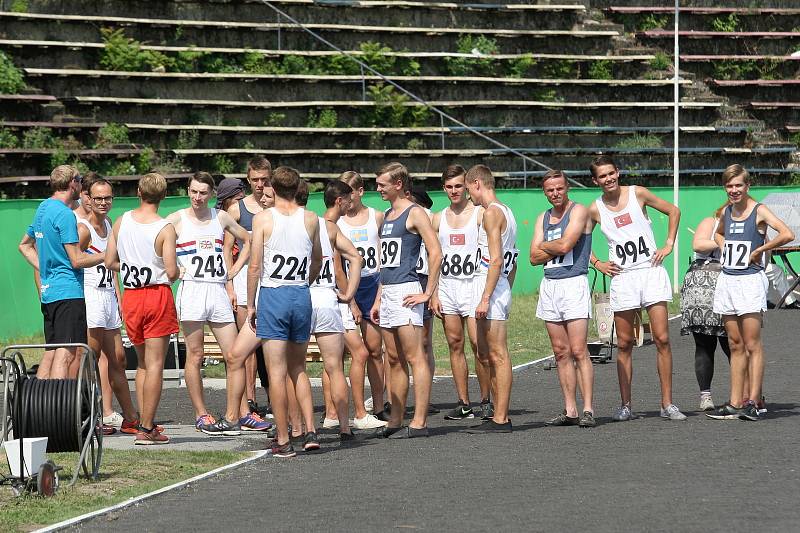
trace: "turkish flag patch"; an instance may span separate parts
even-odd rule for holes
[[[627,213],[613,218],[617,228],[620,228],[632,224],[631,214]]]
[[[453,246],[461,246],[465,245],[465,234],[450,234],[450,245]]]

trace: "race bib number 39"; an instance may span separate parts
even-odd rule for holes
[[[722,259],[723,267],[734,270],[742,270],[747,269],[750,263],[751,245],[750,241],[741,241],[725,240],[723,248],[723,257]]]
[[[383,238],[381,241],[381,263],[382,267],[392,268],[397,267],[400,265],[402,242],[401,238]]]

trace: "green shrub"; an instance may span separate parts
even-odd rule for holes
[[[713,62],[713,76],[715,79],[728,80],[753,79],[759,77],[759,68],[756,61],[749,60],[745,61],[727,60],[722,60]]]
[[[472,75],[489,76],[495,75],[495,59],[486,56],[496,55],[499,51],[499,47],[496,40],[480,35],[475,37],[471,34],[465,34],[458,39],[457,44],[457,53],[470,54],[479,53],[473,57],[448,57],[444,58],[445,70],[450,76],[468,76]]]
[[[50,128],[37,127],[25,131],[23,135],[22,147],[28,149],[44,149],[55,148],[58,146]]]
[[[667,25],[669,21],[669,17],[659,17],[654,14],[651,14],[644,18],[638,26],[639,31],[646,31],[656,29],[664,29]]]
[[[384,75],[390,74],[394,74],[395,65],[397,61],[397,57],[386,54],[393,52],[392,49],[383,45],[379,42],[373,42],[369,41],[360,43],[360,49],[363,54],[360,59],[369,66]]]
[[[278,127],[283,125],[287,116],[284,113],[272,112],[267,115],[267,116],[263,123],[264,126],[271,127]]]
[[[636,133],[630,137],[619,141],[615,146],[616,148],[625,149],[659,148],[664,146],[659,136],[652,134],[641,135]]]
[[[111,160],[103,161],[98,167],[98,172],[106,176],[112,176],[135,175],[138,173],[137,168],[134,162],[128,159],[122,160]]]
[[[720,32],[735,32],[740,30],[740,22],[738,17],[735,13],[731,13],[726,17],[717,17],[711,21],[711,27],[713,31]]]
[[[576,78],[577,74],[575,62],[568,60],[554,60],[546,63],[543,68],[543,73],[545,78],[563,79]]]
[[[177,52],[174,58],[171,58],[171,70],[177,72],[197,72],[199,71],[208,72],[202,67],[204,58],[209,55],[207,52],[202,52],[191,50]]]
[[[199,144],[199,137],[200,135],[198,130],[181,130],[178,135],[177,142],[175,148],[181,150],[192,149],[196,148]]]
[[[99,148],[113,146],[113,145],[130,144],[128,129],[124,124],[108,123],[99,129],[97,133],[95,146]]]
[[[406,148],[409,150],[421,150],[425,148],[425,142],[420,138],[413,138],[407,142]]]
[[[18,94],[21,90],[25,88],[24,76],[22,70],[16,67],[9,56],[7,56],[4,52],[0,51],[0,94]]]
[[[136,158],[134,164],[135,173],[141,174],[145,174],[151,171],[155,160],[155,153],[153,149],[147,146]]]
[[[323,108],[317,113],[314,109],[310,109],[308,113],[307,124],[306,126],[310,128],[335,128],[337,125],[337,115],[336,111],[330,108]]]
[[[609,80],[614,79],[611,60],[598,60],[591,63],[588,70],[588,75],[590,79],[594,79]]]
[[[220,174],[228,174],[233,172],[235,168],[235,164],[230,158],[223,154],[220,154],[213,157],[212,162],[212,170]]]
[[[126,36],[123,29],[114,30],[109,28],[101,28],[101,35],[104,42],[104,47],[100,57],[100,65],[104,70],[121,71],[148,71],[159,67],[166,68],[174,66],[174,62],[160,52],[149,50],[142,50],[140,42]]]
[[[654,56],[649,63],[651,68],[661,71],[666,70],[672,65],[672,61],[669,55],[663,52],[659,51],[654,54]]]
[[[530,54],[525,54],[517,58],[511,59],[508,63],[508,69],[507,73],[508,77],[517,78],[522,78],[526,77],[529,71],[537,62]]]
[[[0,127],[0,148],[15,148],[19,145],[19,140],[15,134],[8,128]]]
[[[790,141],[800,148],[800,133],[795,133],[790,137]]]
[[[13,0],[10,7],[10,12],[21,13],[27,13],[29,8],[28,4],[28,0]]]
[[[58,166],[66,164],[69,160],[69,156],[63,146],[57,146],[55,152],[50,156],[49,163],[49,168],[52,169]]]

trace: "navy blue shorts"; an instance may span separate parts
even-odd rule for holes
[[[310,291],[308,285],[302,286],[262,287],[259,293],[257,307],[256,336],[261,339],[270,340],[282,340],[300,343],[308,341],[310,337],[312,310]]]
[[[429,320],[433,318],[433,314],[429,306],[430,302],[424,304],[423,316],[423,320]],[[423,292],[425,292],[427,288],[428,280],[428,275],[418,274],[419,281]]]
[[[361,277],[359,285],[355,296],[355,300],[362,314],[362,319],[369,320],[371,310],[376,300],[380,279],[379,273],[372,275]]]

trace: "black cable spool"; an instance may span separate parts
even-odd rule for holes
[[[93,428],[85,427],[80,436],[77,420],[85,420],[88,416],[90,407],[87,403],[91,400],[82,396],[80,403],[77,401],[78,381],[74,379],[51,379],[43,380],[33,378],[20,380],[17,393],[21,395],[23,412],[14,414],[13,426],[24,438],[39,437],[48,437],[47,452],[81,452],[81,443]],[[80,414],[76,413],[76,408],[82,409]]]

